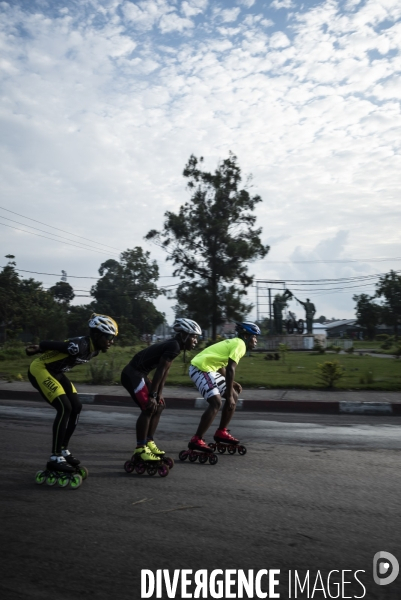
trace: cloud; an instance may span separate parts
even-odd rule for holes
[[[278,31],[273,34],[270,39],[269,43],[270,47],[276,49],[288,47],[290,44],[290,42],[287,36],[282,32]]]
[[[294,4],[293,0],[275,0],[269,5],[273,8],[277,10],[284,8],[285,9],[289,9],[294,7]]]
[[[145,244],[142,237],[150,228],[161,228],[165,210],[176,210],[189,197],[181,173],[191,153],[205,156],[206,168],[211,169],[233,149],[244,174],[253,173],[253,190],[264,198],[257,210],[257,222],[272,247],[267,259],[250,266],[255,276],[282,279],[334,277],[377,271],[376,263],[294,264],[295,256],[319,260],[328,256],[365,258],[401,256],[399,191],[401,166],[400,59],[400,9],[397,0],[367,1],[347,9],[331,0],[294,12],[279,26],[271,25],[277,16],[275,10],[258,5],[257,15],[241,13],[240,8],[221,10],[201,1],[103,2],[92,0],[88,13],[83,3],[68,3],[68,10],[56,11],[46,4],[30,12],[25,2],[1,3],[0,35],[2,99],[0,105],[0,182],[6,206],[85,236],[90,233],[120,249]],[[20,267],[40,271],[94,274],[104,256],[81,252],[19,232],[2,230],[2,254],[15,253]],[[325,313],[348,316],[353,309],[351,294],[324,298]],[[166,275],[172,274],[163,254],[157,247],[149,247]],[[400,266],[390,262],[380,269]]]
[[[181,10],[186,17],[190,17],[195,16],[204,12],[208,4],[208,0],[193,0],[189,1],[183,1],[181,5]]]
[[[237,20],[238,16],[241,12],[240,8],[236,7],[235,8],[222,10],[218,11],[217,13],[220,19],[225,23],[233,22]]]
[[[135,4],[130,1],[126,1],[122,6],[122,10],[125,16],[135,29],[150,30],[156,25],[163,34],[175,31],[180,32],[194,27],[194,23],[187,17],[193,16],[202,11],[206,4],[203,0],[193,0],[191,3],[187,2],[183,2],[181,7],[185,17],[180,17],[176,12],[176,7],[166,0],[148,0]]]

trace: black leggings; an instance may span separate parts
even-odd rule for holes
[[[75,429],[79,419],[79,415],[82,409],[82,405],[77,393],[74,393],[71,383],[67,377],[62,373],[56,375],[52,375],[61,385],[66,393],[58,396],[50,403],[40,389],[35,377],[28,370],[28,376],[31,383],[39,392],[44,400],[54,408],[57,412],[53,425],[52,454],[61,454],[62,448],[67,448],[71,437]]]

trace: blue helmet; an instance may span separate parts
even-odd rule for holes
[[[236,322],[236,329],[237,333],[248,333],[252,335],[261,335],[261,332],[259,327],[255,324],[251,322]]]

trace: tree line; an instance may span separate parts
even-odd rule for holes
[[[180,278],[180,285],[168,296],[176,301],[175,315],[194,319],[205,329],[211,328],[214,340],[219,325],[228,320],[242,320],[254,307],[244,299],[254,278],[247,272],[250,261],[266,256],[270,248],[261,241],[262,228],[256,228],[255,206],[262,201],[261,196],[249,194],[250,179],[241,187],[242,175],[236,156],[230,153],[228,158],[220,162],[214,173],[203,170],[203,157],[191,156],[183,172],[191,197],[176,213],[167,211],[162,231],[152,230],[144,237],[163,247],[174,267],[173,275]],[[159,266],[140,245],[121,253],[119,261],[110,259],[100,265],[98,282],[89,291],[93,299],[90,304],[78,306],[70,304],[75,297],[73,287],[66,281],[61,280],[46,291],[40,282],[19,276],[14,255],[8,255],[9,262],[0,273],[0,325],[3,329],[3,338],[18,337],[22,332],[36,339],[57,339],[76,335],[86,331],[88,318],[92,312],[107,314],[116,319],[120,328],[119,342],[131,344],[144,333],[151,333],[166,320],[164,314],[157,310],[153,301],[165,291],[158,286]]]
[[[366,294],[354,295],[353,299],[356,303],[356,309],[357,323],[366,329],[368,339],[373,339],[377,332],[378,325],[383,324],[392,327],[394,335],[398,336],[399,328],[401,324],[401,277],[396,271],[390,270],[390,272],[380,277],[376,285],[376,292],[372,297]]]

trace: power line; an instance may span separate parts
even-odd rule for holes
[[[102,246],[116,250],[120,252],[122,251],[118,249],[101,243],[96,242],[85,237],[80,236],[59,228],[52,226],[54,225],[49,225],[45,223],[34,219],[30,217],[25,217],[25,216],[5,208],[0,206],[0,209],[11,213],[31,221],[44,225],[53,229],[56,229],[63,232],[78,238],[83,239],[96,244]]]
[[[15,271],[21,272],[25,272],[27,273],[44,275],[60,277],[60,274],[37,272],[26,270],[21,269],[14,267],[13,267]],[[102,278],[100,277],[92,277],[69,275],[67,275],[67,277],[74,278],[93,279],[98,280]],[[171,278],[175,276],[173,276],[160,276],[157,278]],[[3,265],[1,268],[5,268]]]
[[[63,237],[64,236],[60,236],[57,234],[53,234],[50,232],[45,231],[35,227],[21,223],[12,219],[10,219],[6,217],[0,216],[0,219],[5,219],[14,223],[16,223],[25,227],[28,227],[37,231],[41,231],[42,233],[46,233],[60,239],[53,240],[53,241],[57,241],[64,240],[71,241]],[[84,249],[88,249],[98,251],[101,249],[98,248],[94,248],[90,246],[87,244],[83,244],[81,243],[79,247],[83,248]],[[106,251],[101,250],[101,251],[102,253],[106,253]],[[29,233],[33,233],[31,232],[26,232]],[[53,238],[49,238],[47,239],[51,239]]]
[[[341,263],[366,262],[376,262],[397,261],[401,260],[401,257],[396,257],[392,258],[376,258],[354,259],[324,259],[292,261],[293,260],[285,261],[271,261],[268,259],[260,259],[265,262],[269,262],[269,264],[323,264],[334,263],[332,264]]]
[[[51,240],[52,241],[60,242],[60,240],[55,239],[32,232],[22,229],[7,225],[3,223],[0,223],[0,225],[19,231],[47,239]],[[82,250],[88,250],[105,255],[107,250],[103,251],[87,248],[73,244],[69,242],[61,242],[62,243],[68,245],[78,248]]]

